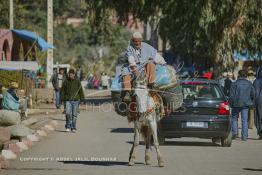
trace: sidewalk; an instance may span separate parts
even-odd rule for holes
[[[39,115],[44,114],[42,115],[55,114],[61,114],[63,111],[63,109],[56,109],[55,104],[50,103],[50,104],[41,103],[41,104],[36,107],[37,108],[32,109],[28,109],[28,114],[29,116],[34,115]]]
[[[28,117],[24,120],[14,125],[1,127],[2,131],[0,146],[0,169],[7,169],[10,165],[10,161],[18,158],[20,153],[29,150],[33,146],[35,142],[42,142],[43,145],[42,139],[44,141],[47,136],[57,129],[59,120],[65,120],[63,112],[64,108],[62,105],[60,109],[56,109],[55,103],[50,103],[50,99],[52,101],[52,92],[47,90],[42,92],[38,90],[38,98],[41,102],[32,109],[28,109]],[[86,110],[90,107],[95,106],[99,106],[105,102],[110,105],[111,101],[110,91],[108,90],[105,91],[101,90],[86,90],[86,97],[84,101],[85,105],[80,105],[80,110]],[[15,127],[12,129],[7,127]]]

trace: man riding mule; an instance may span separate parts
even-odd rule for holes
[[[166,63],[161,55],[157,53],[157,50],[148,44],[143,42],[142,41],[142,36],[140,32],[135,32],[132,37],[131,45],[127,48],[125,57],[126,56],[128,63],[127,65],[122,68],[123,87],[125,91],[124,101],[129,101],[131,100],[130,96],[132,87],[131,81],[133,77],[137,75],[142,68],[144,68],[148,83],[148,87],[153,88],[156,78],[156,65],[157,63],[162,64],[166,64]]]
[[[134,165],[136,150],[139,143],[139,136],[141,134],[145,141],[146,148],[145,153],[145,163],[150,165],[149,158],[149,151],[152,139],[153,137],[154,145],[157,154],[158,164],[160,167],[164,167],[164,160],[160,152],[158,138],[158,134],[157,123],[164,114],[179,108],[182,104],[183,100],[182,92],[177,78],[175,69],[171,66],[166,65],[164,58],[151,46],[143,42],[141,33],[135,32],[132,37],[131,45],[127,48],[124,60],[121,60],[122,65],[121,72],[117,74],[112,83],[111,90],[112,100],[114,103],[115,110],[119,115],[127,117],[128,121],[134,123],[134,140],[133,145],[130,151],[129,160],[129,165],[132,166]]]
[[[133,145],[130,152],[129,159],[129,165],[133,166],[134,164],[136,149],[139,144],[139,135],[141,134],[144,138],[146,147],[145,154],[145,162],[147,165],[150,164],[149,159],[149,151],[151,142],[151,138],[153,138],[155,148],[157,153],[158,165],[163,168],[164,164],[164,161],[161,154],[159,149],[159,145],[157,137],[157,123],[163,111],[162,104],[162,100],[160,96],[152,91],[156,80],[156,64],[166,64],[162,56],[158,54],[156,49],[146,43],[142,42],[142,36],[140,32],[135,32],[132,37],[132,41],[126,52],[126,56],[128,64],[122,68],[123,88],[125,92],[124,101],[129,105],[128,113],[127,117],[129,122],[134,122],[134,140]]]

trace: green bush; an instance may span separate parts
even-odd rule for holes
[[[4,70],[0,70],[0,84],[2,84],[2,86],[7,87],[9,87],[9,84],[14,81],[15,83],[16,81],[19,85],[20,88],[22,85],[22,83],[24,83],[22,76],[22,74],[23,76],[22,71],[12,71]]]

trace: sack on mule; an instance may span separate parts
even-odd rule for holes
[[[14,125],[9,127],[8,128],[12,137],[25,137],[25,136],[33,134],[34,132],[33,130],[23,125],[19,124],[18,125]]]
[[[18,112],[7,110],[0,110],[0,126],[9,126],[19,124],[21,121],[20,113]]]
[[[157,87],[164,85],[167,85],[172,83],[175,84],[177,83],[176,71],[172,66],[166,65],[157,65],[156,68],[156,81],[155,83]]]
[[[122,80],[120,75],[116,75],[116,76],[112,81],[111,90],[114,91],[121,91],[122,89]]]
[[[3,109],[10,110],[14,111],[19,112],[19,105],[20,105],[19,101],[16,100],[10,93],[6,92],[3,93],[3,98],[2,105]]]
[[[176,83],[177,82],[176,71],[172,66],[164,65],[157,64],[156,67],[156,81],[155,83],[157,87],[163,85],[167,85],[172,83]],[[119,75],[118,75],[113,79],[111,87],[112,92],[113,91],[121,91],[122,89],[122,81],[123,81],[121,76]]]
[[[160,94],[163,100],[164,106],[169,110],[174,111],[181,107],[183,102],[183,98],[182,87],[180,84],[177,84],[176,86],[166,89],[164,90],[166,91],[161,91]]]

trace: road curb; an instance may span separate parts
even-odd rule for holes
[[[6,159],[4,159],[6,158],[0,155],[0,171],[2,169],[6,169],[10,166],[10,162]]]
[[[20,141],[14,143],[10,143],[8,144],[8,148],[1,151],[0,158],[0,170],[3,169],[8,169],[9,165],[10,165],[9,160],[14,160],[18,158],[18,154],[24,151],[30,150],[30,146],[31,148],[34,144],[34,142],[38,142],[43,140],[44,137],[46,137],[53,131],[58,127],[58,122],[54,120],[52,120],[52,121],[45,125],[41,129],[37,130],[35,134],[32,134],[28,135]]]

